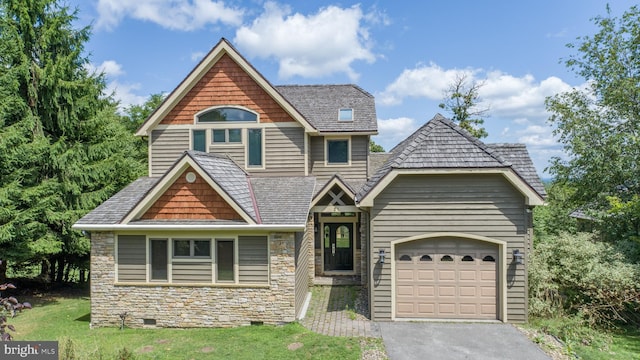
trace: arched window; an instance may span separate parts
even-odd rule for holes
[[[401,257],[400,255],[399,261],[412,261],[411,256],[407,255],[402,255]]]
[[[444,255],[440,260],[440,261],[445,262],[452,262],[453,260],[453,258],[449,255]]]
[[[492,256],[488,255],[482,258],[483,262],[495,262],[495,258]]]
[[[217,108],[209,109],[197,115],[197,123],[232,122],[257,122],[258,117],[257,114],[240,108],[230,107],[219,107]]]
[[[465,255],[462,259],[463,262],[470,262],[474,261],[474,258],[473,257],[469,255]]]
[[[420,261],[432,261],[432,260],[431,256],[427,255],[423,255],[420,259]]]

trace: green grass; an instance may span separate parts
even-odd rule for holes
[[[597,360],[607,360],[611,359],[628,360],[637,360],[640,353],[640,329],[635,329],[631,328],[609,331],[587,327],[571,317],[562,317],[558,318],[546,319],[534,318],[527,326],[554,335],[563,341],[565,345],[565,353],[577,355],[580,359]]]
[[[58,340],[61,348],[69,339],[74,345],[76,359],[115,359],[118,352],[125,348],[132,352],[136,359],[359,359],[361,351],[358,338],[330,337],[314,333],[295,323],[282,326],[252,326],[229,329],[127,329],[107,328],[89,329],[89,299],[85,297],[58,297],[34,299],[21,298],[18,300],[31,302],[35,307],[8,321],[15,326],[17,331],[13,335],[15,340]]]

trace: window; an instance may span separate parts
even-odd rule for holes
[[[243,109],[231,107],[221,107],[219,108],[211,109],[197,115],[197,122],[201,123],[222,122],[228,121],[247,122],[257,122],[257,114]]]
[[[216,252],[217,274],[216,281],[228,281],[232,282],[235,280],[234,271],[234,240],[216,240]]]
[[[445,262],[452,262],[453,260],[453,258],[449,255],[444,255],[440,260],[440,261]]]
[[[427,255],[423,255],[420,259],[420,261],[432,261],[432,260],[431,256]]]
[[[469,255],[465,255],[462,259],[463,262],[473,262],[474,260],[474,258],[473,257]]]
[[[401,255],[399,259],[399,261],[410,261],[412,260],[410,255]]]
[[[206,134],[205,130],[193,130],[192,135],[192,150],[206,152]]]
[[[150,258],[151,268],[151,280],[167,280],[167,265],[168,261],[167,252],[167,239],[150,239]]]
[[[207,258],[211,258],[210,240],[180,239],[173,239],[173,258],[184,257]]]
[[[327,150],[327,163],[332,164],[348,164],[349,160],[349,140],[326,140]]]
[[[339,226],[336,230],[336,247],[340,249],[341,248],[346,248],[347,249],[351,247],[349,232],[349,228],[347,226],[341,225],[343,226]]]
[[[241,129],[212,129],[212,143],[241,143],[242,139],[241,133]]]
[[[488,255],[486,256],[482,259],[484,263],[485,262],[495,262],[495,258],[492,256]]]
[[[339,110],[339,121],[353,121],[353,109],[348,108],[344,108]]]
[[[247,158],[247,163],[248,167],[262,167],[263,163],[262,159],[263,155],[262,142],[262,129],[248,129],[247,134],[248,139]]]

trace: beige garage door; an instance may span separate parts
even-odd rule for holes
[[[487,242],[456,238],[439,238],[414,241],[397,245],[395,250],[396,296],[396,318],[469,319],[496,319],[497,309],[497,274],[498,246]]]

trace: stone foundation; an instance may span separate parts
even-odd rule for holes
[[[114,233],[93,233],[91,253],[91,327],[120,326],[121,320],[119,314],[127,312],[125,326],[137,328],[146,326],[165,327],[228,327],[248,325],[252,322],[261,322],[265,324],[280,324],[295,321],[295,286],[294,237],[291,233],[269,235],[270,261],[270,284],[262,285],[192,285],[160,284],[116,285],[115,278]]]

